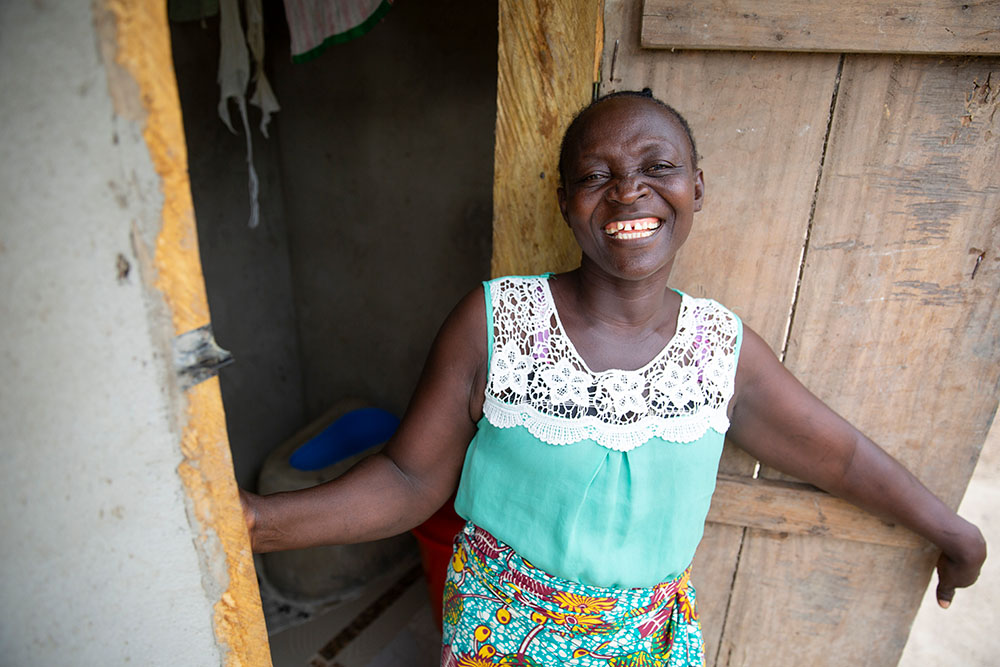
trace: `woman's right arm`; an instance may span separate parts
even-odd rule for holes
[[[778,360],[768,345],[746,326],[736,379],[736,392],[731,403],[731,427],[726,436],[764,464],[808,482],[894,523],[902,524],[940,548],[938,599],[943,608],[950,604],[956,588],[970,586],[975,582],[987,555],[986,544],[979,529],[958,515],[891,456],[806,389]]]
[[[337,479],[312,488],[263,496],[241,492],[244,513],[254,552],[266,552],[328,544],[342,544],[375,540],[401,533],[421,523],[445,502],[457,486],[467,447],[481,415],[487,368],[487,344],[484,293],[482,286],[465,296],[447,318],[434,342],[411,402],[395,435],[381,451],[361,461]]]

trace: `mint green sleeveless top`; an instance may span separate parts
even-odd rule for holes
[[[491,532],[538,568],[556,576],[594,586],[625,588],[649,587],[679,575],[689,565],[701,536],[715,485],[742,336],[740,319],[715,301],[682,295],[676,333],[663,350],[641,369],[591,372],[564,332],[545,277],[505,277],[486,283],[489,367],[483,417],[468,448],[455,504],[457,514]]]

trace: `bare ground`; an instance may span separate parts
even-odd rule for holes
[[[1000,541],[1000,420],[995,420],[976,469],[959,510],[960,514],[978,525],[986,537],[988,547],[993,549],[975,586],[966,590],[959,590],[951,607],[946,611],[938,607],[934,596],[935,578],[925,595],[898,667],[992,667],[1000,663],[1000,550],[996,550]]]

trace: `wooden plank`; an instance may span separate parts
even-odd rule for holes
[[[839,58],[833,55],[754,54],[695,51],[672,53],[639,49],[636,37],[640,28],[641,6],[628,0],[607,0],[605,16],[606,33],[602,73],[601,93],[650,87],[654,94],[677,107],[693,126],[706,182],[706,203],[675,266],[670,283],[691,294],[715,298],[736,312],[778,352],[783,349],[828,121],[830,101],[836,81]],[[751,475],[755,461],[734,448],[727,447],[721,468],[726,473]]]
[[[1000,59],[944,59],[921,57],[852,56],[847,59],[815,216],[786,363],[810,389],[892,453],[952,506],[958,505],[997,407],[1000,379],[1000,89]]]
[[[763,3],[756,0],[709,0],[693,3],[674,0],[645,0],[641,32],[641,45],[648,48],[820,52],[842,52],[1000,55],[1000,5],[994,0],[969,0],[961,3],[948,0],[913,0],[906,2],[891,0],[784,0]]]
[[[707,521],[737,526],[745,526],[777,533],[820,536],[892,546],[922,548],[927,544],[922,538],[900,526],[881,520],[842,500],[807,485],[743,477],[719,476]]]
[[[716,523],[707,523],[692,565],[692,581],[696,589],[697,606],[701,622],[705,646],[706,665],[714,664],[722,634],[730,598],[730,591],[734,578],[745,527]]]
[[[579,264],[579,250],[558,209],[556,191],[558,184],[558,152],[562,133],[576,112],[590,101],[593,92],[595,52],[600,52],[603,31],[597,30],[603,16],[600,0],[499,0],[498,74],[492,275],[526,274],[573,269]]]
[[[823,537],[800,536],[750,530],[744,545],[716,667],[796,666],[825,667],[883,667],[897,664],[936,555],[931,549],[918,550],[841,541]]]

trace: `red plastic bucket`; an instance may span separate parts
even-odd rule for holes
[[[433,618],[438,629],[442,630],[443,602],[443,591],[448,567],[452,554],[454,538],[462,529],[465,522],[454,510],[454,495],[440,509],[423,523],[411,531],[417,540],[427,584]]]

